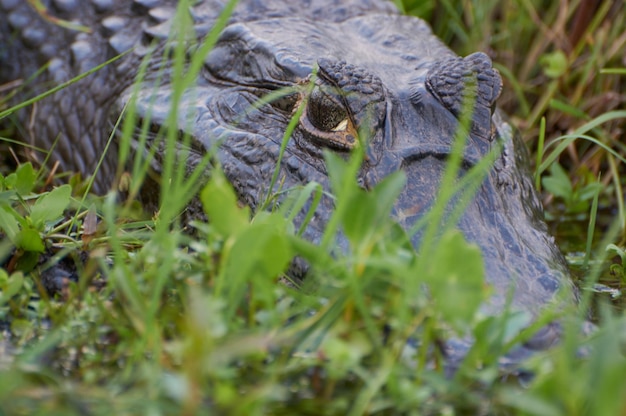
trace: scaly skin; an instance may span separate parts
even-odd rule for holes
[[[494,108],[501,88],[500,76],[483,53],[459,59],[435,37],[423,20],[400,15],[391,3],[382,0],[312,1],[241,1],[214,49],[207,55],[195,90],[182,98],[178,129],[192,135],[192,152],[187,163],[191,169],[219,138],[224,139],[217,152],[224,170],[243,202],[256,209],[266,193],[278,156],[281,139],[299,97],[248,111],[257,98],[283,87],[305,85],[315,66],[319,64],[318,84],[290,141],[281,165],[284,189],[313,180],[329,187],[320,148],[326,147],[345,153],[355,146],[354,131],[370,131],[366,160],[357,179],[364,188],[370,188],[390,173],[403,168],[409,180],[394,208],[395,216],[407,230],[429,209],[436,193],[463,106],[463,91],[473,90],[475,98],[470,135],[465,151],[462,173],[481,159],[499,142],[503,151],[457,225],[467,239],[481,246],[488,280],[496,292],[484,309],[488,314],[501,312],[512,289],[514,307],[534,314],[552,300],[559,287],[570,284],[566,264],[542,220],[542,210],[529,175],[526,151],[515,131]],[[26,140],[45,148],[60,135],[53,157],[65,169],[91,174],[111,132],[111,126],[130,97],[137,70],[153,44],[163,44],[169,33],[176,2],[164,0],[57,0],[44,2],[52,15],[88,26],[91,33],[76,32],[45,21],[21,0],[0,0],[0,61],[0,83],[29,77],[45,64],[49,66],[28,86],[20,99],[64,82],[125,51],[132,50],[117,62],[19,113]],[[153,101],[162,55],[155,53],[138,93],[137,107],[140,118],[151,112],[153,126],[165,125],[172,94],[167,69]],[[190,10],[199,40],[207,33],[224,5],[220,1],[198,1]],[[118,155],[113,147],[96,179],[96,191],[103,192],[113,185]],[[333,203],[327,198],[323,200],[305,234],[311,241],[318,241]],[[551,325],[526,346],[531,349],[547,347],[558,337],[558,325]],[[419,248],[420,234],[411,240]]]

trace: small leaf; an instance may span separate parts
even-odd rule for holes
[[[21,272],[17,272],[12,274],[0,288],[0,305],[2,305],[11,299],[15,295],[20,291],[23,286],[24,282],[23,274]]]
[[[544,73],[551,78],[558,78],[566,72],[568,68],[568,61],[567,57],[563,51],[558,50],[551,53],[545,54],[540,58],[540,64],[542,65]]]
[[[31,192],[35,185],[37,175],[31,163],[30,162],[21,165],[17,168],[16,173],[16,180],[14,185],[14,189],[22,196],[29,194]]]
[[[388,176],[383,180],[372,190],[368,192],[357,190],[349,204],[350,208],[345,214],[343,219],[344,231],[353,246],[357,245],[378,229],[386,222],[390,225],[391,211],[393,206],[398,196],[404,187],[405,183],[405,176],[403,172],[397,172]]]
[[[40,197],[31,209],[30,217],[33,224],[37,227],[41,227],[46,222],[54,220],[62,216],[64,211],[70,203],[71,189],[70,185],[63,185]]]
[[[255,297],[267,299],[273,293],[272,284],[278,276],[285,271],[292,257],[292,251],[286,231],[287,223],[285,219],[276,214],[269,214],[260,222],[254,222],[245,228],[236,236],[230,238],[222,255],[222,271],[218,285],[226,298],[228,302],[227,317],[232,316],[241,302],[249,302],[245,298],[246,289],[251,285],[255,286]]]
[[[291,249],[284,228],[279,225],[279,221],[275,220],[259,224],[255,223],[245,229],[237,238],[229,253],[227,264],[228,270],[234,276],[245,276],[250,279],[252,275],[260,275],[265,282],[269,278],[274,278],[285,270],[291,257]]]
[[[550,176],[544,177],[542,180],[542,184],[547,191],[558,197],[568,200],[570,199],[573,191],[569,177],[565,171],[558,163],[555,163],[550,166]]]
[[[16,198],[16,191],[12,190],[8,190],[10,191],[0,191],[0,206],[5,205],[11,205]]]
[[[45,248],[42,238],[38,230],[34,228],[28,227],[24,227],[17,235],[17,241],[16,245],[26,251],[43,252]]]
[[[24,251],[19,257],[17,262],[16,269],[21,271],[25,273],[31,272],[38,264],[40,259],[41,253],[34,251]]]
[[[365,355],[371,352],[371,343],[360,333],[356,331],[351,331],[349,342],[342,339],[334,333],[329,334],[324,340],[321,351],[328,362],[326,369],[331,379],[338,379],[347,375],[353,368],[358,368],[361,361]]]
[[[10,188],[13,189],[23,196],[29,194],[35,186],[37,175],[31,163],[24,163],[19,166],[14,173],[7,176],[4,183]]]
[[[349,206],[350,208],[342,218],[344,231],[352,246],[356,246],[365,239],[368,234],[372,231],[375,212],[367,193],[359,190],[351,199]]]
[[[250,220],[250,211],[248,207],[241,207],[239,206],[237,197],[232,186],[225,177],[222,171],[215,169],[208,183],[201,193],[200,198],[206,213],[213,227],[221,234],[226,237],[236,234],[248,224]]]
[[[588,201],[594,199],[595,195],[601,192],[605,188],[602,184],[598,182],[592,182],[580,188],[578,192],[579,199],[582,201]]]
[[[606,246],[605,250],[610,253],[614,253],[612,254],[617,255],[622,259],[622,262],[626,261],[626,251],[618,246],[616,245],[611,243]]]
[[[18,215],[10,206],[6,205],[7,206],[0,206],[0,228],[6,235],[15,245],[16,242],[16,237],[19,232],[19,224],[15,216]]]
[[[15,172],[8,174],[7,176],[3,178],[3,189],[13,189],[15,188],[15,184],[17,180],[17,176]]]
[[[488,288],[484,283],[484,277],[485,273],[481,251],[477,245],[468,243],[461,232],[457,230],[450,230],[444,234],[433,256],[429,259],[430,265],[427,275],[427,281],[438,312],[443,316],[445,320],[459,329],[466,328],[471,322],[477,309],[484,300],[488,292]]]

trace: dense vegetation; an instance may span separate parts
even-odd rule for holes
[[[0,175],[0,265],[0,414],[375,414],[453,414],[612,415],[626,412],[626,362],[622,354],[626,325],[619,299],[626,274],[624,187],[626,103],[626,15],[623,2],[514,0],[496,1],[404,1],[404,11],[428,19],[437,34],[461,56],[481,49],[491,55],[506,82],[500,104],[519,127],[534,156],[537,185],[543,190],[548,218],[581,281],[582,304],[578,310],[546,311],[539,321],[565,315],[577,317],[567,327],[563,343],[505,374],[498,362],[516,343],[531,336],[540,324],[519,332],[526,322],[524,316],[483,317],[475,311],[485,298],[480,253],[451,230],[428,243],[429,253],[415,253],[388,216],[392,196],[398,193],[401,177],[395,175],[366,195],[351,179],[363,156],[356,152],[348,163],[328,155],[327,162],[338,198],[335,213],[319,247],[307,243],[290,224],[291,215],[321,192],[316,184],[289,191],[288,204],[254,215],[239,206],[231,188],[217,169],[200,195],[210,223],[181,224],[178,220],[192,190],[201,187],[174,170],[165,173],[177,184],[166,191],[171,198],[156,215],[145,215],[134,201],[82,195],[85,185],[76,175],[51,191],[46,176],[25,162]],[[451,377],[436,345],[449,335],[474,337],[478,340]],[[298,288],[281,273],[296,253],[313,264],[313,277]],[[589,339],[582,338],[577,323],[592,306],[600,329]],[[340,227],[352,243],[349,252],[333,253],[333,240]],[[10,138],[16,130],[7,122],[0,136]],[[51,298],[44,289],[58,283],[59,291]],[[461,285],[450,277],[462,272],[467,276]],[[430,297],[422,290],[424,283],[430,286]],[[11,113],[5,104],[0,119]],[[180,77],[181,86],[190,80]]]

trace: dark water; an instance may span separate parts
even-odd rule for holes
[[[565,255],[577,286],[583,290],[589,290],[593,291],[594,309],[602,302],[609,303],[617,312],[626,309],[626,271],[621,265],[621,257],[606,251],[606,238],[617,215],[612,209],[602,209],[598,214],[591,247],[590,256],[586,253],[589,219],[587,214],[555,216],[553,213],[548,221],[550,233],[554,235],[559,246]],[[623,232],[613,238],[610,242],[620,246],[619,238],[623,238]],[[592,279],[591,286],[587,281]]]

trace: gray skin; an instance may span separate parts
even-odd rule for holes
[[[535,314],[554,299],[560,287],[572,285],[564,258],[547,232],[540,204],[529,175],[527,151],[513,128],[494,108],[501,89],[501,79],[488,57],[480,52],[461,59],[440,42],[421,19],[400,15],[391,2],[379,0],[315,0],[309,1],[241,0],[214,49],[207,55],[194,92],[183,96],[178,128],[192,135],[190,168],[221,139],[218,155],[225,172],[243,202],[256,210],[267,193],[283,134],[299,98],[287,99],[249,111],[258,97],[284,87],[305,85],[315,66],[319,66],[318,84],[287,147],[281,167],[284,189],[313,181],[329,186],[321,150],[325,147],[346,155],[355,146],[355,130],[372,132],[358,182],[367,190],[391,172],[403,169],[408,181],[393,210],[396,217],[407,231],[428,210],[435,198],[461,112],[464,91],[472,91],[476,98],[461,174],[466,171],[499,144],[504,148],[456,227],[482,250],[488,282],[494,287],[494,295],[484,309],[488,313],[501,313],[511,292],[513,308]],[[70,79],[123,52],[133,50],[114,64],[18,113],[17,118],[23,122],[25,140],[45,148],[59,135],[53,157],[63,169],[91,174],[123,106],[129,100],[137,70],[153,42],[164,42],[168,35],[176,2],[164,0],[44,0],[52,15],[88,26],[92,33],[83,33],[56,26],[42,19],[21,0],[0,0],[0,63],[0,83],[28,78],[45,64],[49,65],[25,90],[31,96]],[[155,73],[162,58],[157,53],[139,91],[138,110],[140,118],[152,111],[152,125],[165,124],[172,92],[166,74],[153,103]],[[197,1],[191,10],[199,40],[207,33],[223,7],[223,1]],[[113,186],[118,162],[115,147],[111,148],[96,178],[96,191],[101,193]],[[323,200],[305,234],[312,241],[318,241],[333,203],[327,198]],[[559,338],[559,325],[551,324],[523,347],[529,350],[550,346]],[[419,249],[420,233],[412,237],[413,244]],[[155,191],[149,186],[144,194]]]

